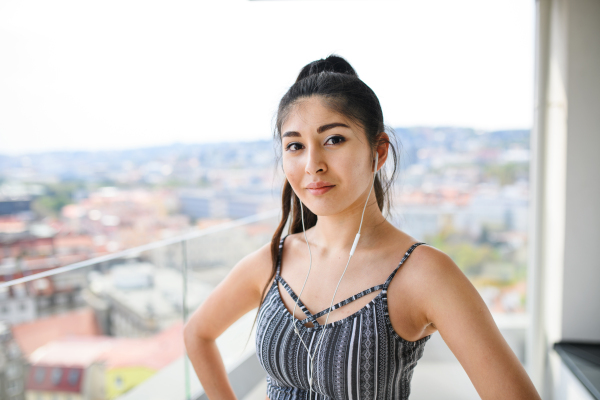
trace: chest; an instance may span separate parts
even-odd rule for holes
[[[289,314],[306,327],[315,327],[314,321],[321,325],[327,324],[342,320],[356,313],[369,304],[375,299],[383,296],[382,291],[390,276],[387,271],[383,274],[374,267],[369,271],[366,267],[361,271],[347,271],[340,282],[340,275],[320,276],[311,274],[304,285],[304,281],[298,276],[292,276],[287,279],[282,275],[275,289],[282,304]],[[394,284],[391,302],[388,293],[385,298],[391,309],[390,315],[392,327],[402,337],[416,340],[422,336],[424,326],[419,317],[418,305],[412,304],[409,282],[402,282],[398,279]]]
[[[344,399],[361,397],[373,399],[406,398],[413,367],[422,355],[423,346],[428,337],[418,342],[407,342],[394,333],[387,315],[387,309],[384,295],[379,295],[353,314],[322,327],[310,328],[300,327],[297,334],[294,329],[293,320],[277,293],[277,286],[272,286],[259,313],[256,341],[257,355],[261,364],[268,374],[272,391],[298,388],[305,391],[310,389],[310,378],[313,383],[313,389],[327,398]],[[277,398],[276,393],[271,393],[268,398]]]
[[[309,261],[297,256],[295,257],[283,257],[283,267],[280,272],[282,280],[278,287],[282,301],[291,313],[296,306],[295,316],[301,319],[305,319],[307,315],[297,308],[295,296],[299,297],[301,301],[310,313],[315,314],[349,298],[358,295],[358,297],[342,307],[338,308],[331,312],[328,322],[339,320],[352,314],[367,304],[380,293],[380,289],[366,293],[362,292],[383,284],[394,269],[398,260],[387,260],[365,257],[353,257],[349,265],[345,269],[347,260],[339,258],[322,258],[314,256],[309,273]],[[325,323],[327,316],[317,319],[321,324]]]

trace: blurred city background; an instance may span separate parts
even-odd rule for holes
[[[510,346],[530,372],[535,367],[533,343],[539,343],[540,291],[529,275],[538,269],[531,238],[534,189],[541,193],[532,155],[542,151],[534,129],[540,118],[534,111],[534,68],[536,32],[551,12],[534,1],[428,1],[422,2],[262,1],[231,0],[204,4],[120,2],[98,4],[62,1],[55,4],[5,2],[0,5],[0,87],[0,400],[206,399],[186,357],[182,339],[183,322],[242,257],[269,242],[280,217],[282,173],[272,138],[272,118],[278,101],[305,63],[335,53],[347,58],[381,99],[385,117],[400,143],[400,173],[393,192],[394,207],[388,217],[398,228],[448,254],[477,288]],[[477,392],[439,334],[434,335],[415,371],[411,399],[477,399]],[[217,341],[236,392],[245,400],[264,399],[265,383],[250,340],[253,311],[236,323]],[[548,385],[538,367],[535,385]]]

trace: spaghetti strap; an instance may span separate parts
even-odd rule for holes
[[[376,291],[384,289],[386,290],[397,271],[404,262],[416,247],[420,245],[425,243],[420,242],[414,244],[408,249],[403,258],[399,264],[385,282],[384,284],[380,284],[356,294],[334,305],[333,306],[315,314],[314,315],[303,320],[302,323],[304,323],[310,320],[313,322],[318,318],[328,313],[346,305],[366,295]]]
[[[279,246],[277,262],[276,273],[275,279],[277,279],[280,275],[281,264],[282,252],[283,245],[284,241],[288,235],[287,235],[280,239]]]
[[[285,289],[295,302],[297,301],[298,306],[308,317],[304,320],[302,322],[309,320],[314,323],[318,325],[318,323],[312,314],[303,303],[287,283],[281,276],[276,278],[278,282],[280,282]]]
[[[328,308],[312,316],[315,320],[331,311],[332,311],[348,304],[355,300],[356,300],[366,295],[376,291],[384,289],[384,284],[379,284],[354,295],[334,305],[330,308]],[[312,317],[309,317],[302,321],[303,324],[308,321]]]
[[[312,314],[299,298],[286,281],[280,276],[282,254],[283,244],[288,234],[280,240],[276,274],[274,284],[278,282],[283,286],[288,293],[307,317],[300,322],[305,325],[309,321],[316,326],[320,325],[316,319],[328,313],[344,306],[366,295],[374,292],[380,290],[386,291],[392,279],[399,269],[415,248],[424,243],[420,242],[413,244],[406,252],[399,264],[383,284],[379,284],[354,295],[330,307],[315,314]]]
[[[340,302],[333,306],[311,316],[316,319],[329,312],[351,303],[351,302],[360,298],[375,291],[384,289],[386,290],[397,271],[404,262],[416,247],[420,245],[425,243],[420,242],[414,244],[408,249],[403,258],[395,269],[385,282],[384,284],[380,284],[356,294]],[[312,318],[307,318],[301,322],[303,323]]]
[[[288,235],[287,235],[280,239],[278,255],[276,275],[274,281],[274,285],[278,282],[282,284],[282,285],[295,302],[297,301],[299,307],[308,318],[303,321],[311,320],[315,325],[319,325],[315,318],[295,293],[289,285],[280,275],[282,255],[282,250],[284,242]]]
[[[393,278],[394,277],[398,270],[413,251],[418,245],[427,244],[422,242],[418,242],[414,244],[407,250],[407,251],[397,267],[395,269],[390,275],[387,279],[383,285],[384,289],[388,290],[387,289]]]

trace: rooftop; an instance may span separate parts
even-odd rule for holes
[[[70,335],[77,336],[97,336],[102,333],[96,321],[94,313],[92,309],[86,308],[48,317],[38,319],[34,321],[15,325],[12,327],[13,335],[19,346],[26,356],[30,356],[34,351],[50,342],[58,340]]]

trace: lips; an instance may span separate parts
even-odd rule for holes
[[[336,186],[332,184],[332,183],[324,181],[320,181],[316,182],[313,182],[307,185],[306,188],[309,189],[318,189],[323,187],[332,186]]]
[[[311,194],[316,195],[321,195],[327,192],[335,187],[336,186],[328,182],[324,182],[320,181],[321,182],[314,182],[308,185],[307,186],[306,188]]]

